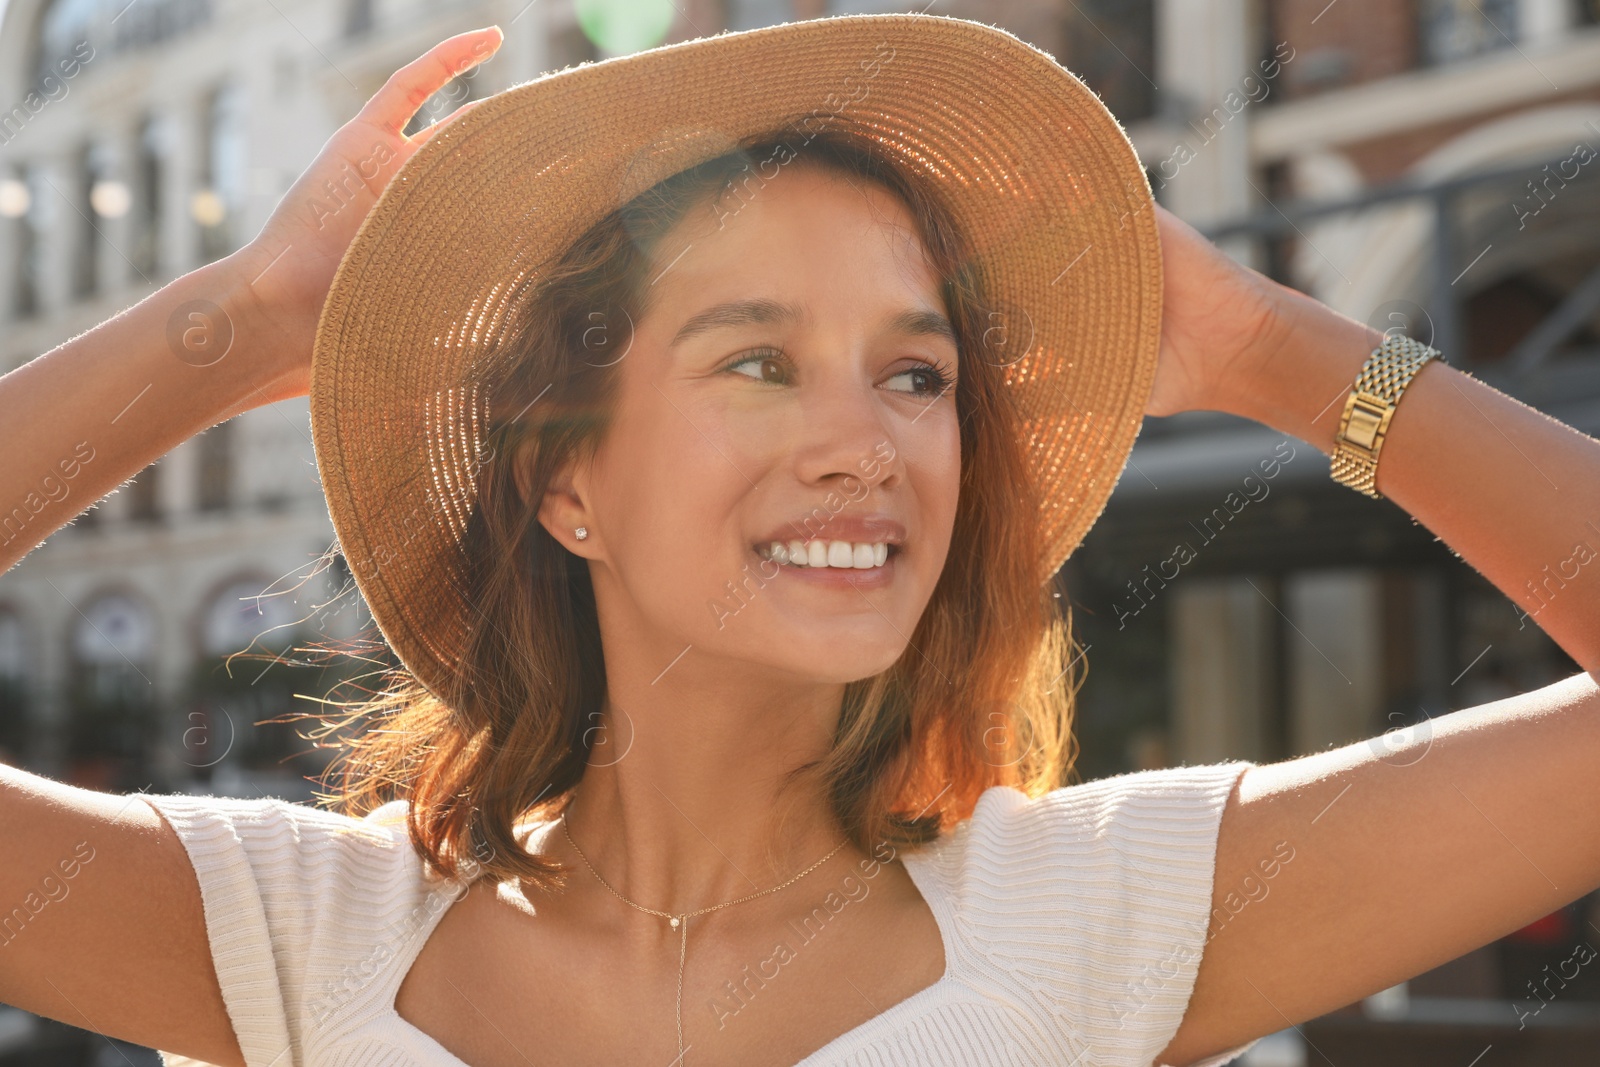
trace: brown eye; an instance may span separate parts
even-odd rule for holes
[[[905,392],[925,398],[936,398],[943,395],[952,385],[950,377],[939,368],[929,365],[923,365],[902,371],[891,378],[891,382],[906,382],[909,387],[889,386],[892,390]]]
[[[754,352],[730,365],[727,370],[754,378],[769,384],[785,384],[788,379],[787,367],[780,354],[771,349]]]

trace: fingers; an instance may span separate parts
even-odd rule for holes
[[[504,40],[503,34],[496,25],[450,37],[434,46],[417,59],[396,71],[363,108],[357,118],[398,135],[422,105],[434,94],[456,77],[492,56]]]

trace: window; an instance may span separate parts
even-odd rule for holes
[[[10,301],[12,317],[22,319],[38,314],[41,304],[43,207],[38,203],[37,188],[41,183],[32,167],[5,181],[0,190],[0,212],[12,220],[10,226],[15,236],[12,246],[13,252],[14,287]]]
[[[72,277],[72,296],[77,299],[83,299],[94,295],[98,288],[100,236],[91,195],[99,178],[97,156],[92,147],[85,146],[79,153],[74,176],[75,186],[77,239],[74,246]]]
[[[13,765],[21,763],[23,754],[30,741],[26,689],[26,668],[28,661],[24,644],[23,622],[19,614],[10,608],[0,607],[0,761]]]
[[[344,34],[348,39],[364,35],[373,29],[375,22],[375,0],[347,0],[345,12]]]
[[[129,497],[127,516],[131,521],[148,523],[159,521],[161,515],[159,492],[160,466],[158,460],[140,471],[127,486]]]
[[[275,588],[272,580],[265,578],[234,580],[219,592],[206,610],[202,631],[204,655],[213,657],[224,656],[249,649],[252,644],[277,651],[289,646],[302,611],[292,586],[282,583]]]
[[[92,600],[77,613],[71,644],[72,669],[68,692],[68,755],[74,784],[115,783],[130,769],[141,765],[154,737],[153,665],[156,634],[155,618],[142,600],[125,593],[109,593]]]
[[[168,142],[169,126],[163,118],[152,116],[143,121],[139,131],[135,165],[133,199],[135,214],[131,261],[136,271],[147,281],[153,281],[161,270],[160,237],[163,221],[162,198]]]
[[[62,63],[69,63],[90,52],[82,46],[87,42],[92,44],[103,40],[97,36],[91,42],[91,26],[95,21],[99,5],[97,0],[59,0],[48,6],[40,18],[35,67],[35,87],[46,87],[50,78],[59,77]]]
[[[1517,36],[1518,13],[1516,0],[1423,0],[1418,9],[1421,26],[1422,53],[1424,62],[1432,64],[1448,63],[1497,49],[1512,46]]]
[[[1155,64],[1154,2],[1124,2],[1120,0],[1081,0],[1064,8],[1060,62],[1100,95],[1108,108],[1123,123],[1150,117],[1154,110],[1154,86],[1152,82]]]
[[[57,0],[47,5],[40,18],[35,53],[35,82],[42,85],[47,77],[73,77],[83,65],[96,66],[106,63],[106,58],[153,48],[211,22],[213,0],[138,0],[137,4],[121,0]]]
[[[201,185],[191,200],[191,212],[199,227],[201,259],[208,263],[234,252],[238,245],[237,231],[244,202],[247,156],[243,92],[239,86],[230,83],[215,90],[206,100]]]
[[[233,421],[227,421],[212,427],[201,434],[198,439],[199,459],[198,468],[197,505],[200,511],[225,510],[231,502],[233,458],[235,431]]]
[[[327,688],[320,671],[306,671],[291,651],[301,631],[301,620],[310,614],[298,585],[262,577],[238,577],[227,584],[207,604],[200,620],[201,658],[197,662],[184,741],[184,762],[200,770],[223,763],[261,770],[281,769],[281,763],[307,749],[286,717],[298,709],[295,693],[308,689],[321,693]]]

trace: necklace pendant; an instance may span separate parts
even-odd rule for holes
[[[677,917],[673,917],[669,919],[670,923],[670,926],[675,929],[679,927],[680,923],[680,919]]]

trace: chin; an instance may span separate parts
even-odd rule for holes
[[[891,668],[907,650],[905,639],[885,624],[886,633],[867,635],[856,630],[833,637],[816,633],[800,637],[791,625],[782,625],[755,635],[754,646],[748,641],[739,641],[741,648],[725,651],[729,656],[823,685],[841,685],[871,677]]]

